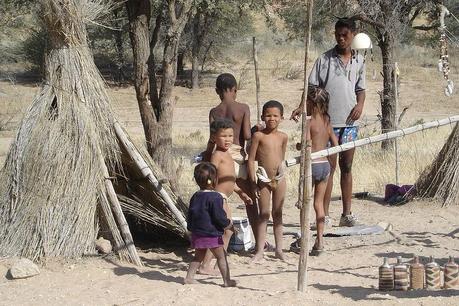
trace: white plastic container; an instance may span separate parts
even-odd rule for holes
[[[234,251],[248,251],[252,246],[252,240],[251,227],[249,223],[247,218],[243,217],[233,217],[232,220],[236,231],[231,238],[229,244],[229,248]]]

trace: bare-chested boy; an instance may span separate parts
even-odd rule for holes
[[[239,196],[239,197],[249,204],[253,204],[251,198],[236,185],[236,176],[233,158],[229,152],[233,142],[234,131],[233,128],[233,123],[230,119],[218,118],[210,124],[210,138],[216,147],[210,158],[210,162],[216,166],[217,170],[217,184],[214,191],[220,192],[224,199],[223,207],[229,220],[231,220],[231,210],[228,204],[228,197],[235,191]],[[214,274],[214,267],[211,266],[212,254],[208,252],[200,268],[200,274]],[[224,248],[226,252],[231,237],[233,233],[232,229],[225,229],[223,236]]]
[[[247,177],[246,156],[246,152],[245,148],[247,141],[251,139],[250,114],[250,110],[248,105],[236,101],[237,93],[237,82],[234,76],[228,73],[224,73],[217,76],[215,92],[219,95],[221,101],[218,105],[210,110],[209,115],[209,124],[220,118],[225,118],[233,121],[233,142],[231,146],[228,150],[234,161],[237,186],[244,191],[244,194],[248,194],[254,198],[254,194],[251,192],[250,185]],[[242,198],[246,205],[247,215],[255,235],[256,229],[256,224],[258,212],[256,206],[249,204],[253,202],[253,199]],[[206,151],[203,154],[203,160],[210,161],[210,157],[215,147],[215,145],[210,138]]]
[[[249,151],[248,166],[249,177],[252,183],[258,187],[258,192],[259,196],[258,207],[259,211],[256,234],[256,252],[253,258],[253,262],[263,259],[266,238],[267,226],[270,214],[270,202],[272,197],[272,213],[275,243],[275,254],[277,258],[284,260],[282,248],[283,233],[282,212],[286,189],[286,181],[284,175],[283,166],[288,138],[285,133],[278,131],[278,127],[283,118],[283,107],[281,103],[272,100],[265,103],[262,110],[262,118],[266,127],[262,130],[254,133]],[[257,168],[255,165],[255,160],[258,164]]]

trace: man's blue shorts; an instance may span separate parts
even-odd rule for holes
[[[342,144],[357,140],[358,138],[358,126],[350,126],[346,127],[343,127],[333,128],[333,130],[338,140],[338,144]]]

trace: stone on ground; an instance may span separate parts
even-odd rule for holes
[[[31,277],[39,274],[41,272],[40,271],[37,265],[35,264],[30,260],[26,258],[22,258],[13,264],[9,271],[12,278],[15,279],[19,279]]]

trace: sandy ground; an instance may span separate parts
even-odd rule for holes
[[[417,255],[426,263],[428,256],[433,256],[443,265],[449,255],[459,256],[459,220],[457,207],[443,209],[432,203],[415,202],[399,207],[391,207],[380,204],[379,200],[355,200],[354,209],[361,219],[370,225],[384,220],[393,224],[393,230],[380,235],[326,239],[326,253],[316,258],[310,258],[307,293],[296,292],[298,254],[287,253],[288,264],[273,258],[273,253],[267,253],[264,262],[250,265],[248,255],[230,254],[229,259],[232,276],[238,283],[237,288],[223,288],[220,277],[198,276],[199,285],[181,285],[192,253],[185,247],[178,247],[173,250],[157,249],[142,252],[141,257],[146,266],[140,268],[120,262],[113,257],[84,258],[72,261],[51,261],[44,266],[40,275],[29,279],[17,280],[8,280],[5,275],[11,259],[0,261],[0,305],[243,305],[252,305],[259,303],[266,305],[289,305],[293,304],[312,305],[360,304],[373,305],[459,305],[459,290],[418,291],[400,292],[381,292],[377,290],[377,272],[384,256],[394,263],[396,256],[402,256],[405,262]],[[293,200],[287,204],[285,216],[285,230],[295,231],[299,229],[298,210],[293,206]],[[336,200],[332,208],[332,216],[339,216],[340,206]],[[286,250],[293,239],[285,235],[284,243]],[[243,215],[244,211],[233,206],[235,214]],[[269,240],[273,241],[271,227]]]

